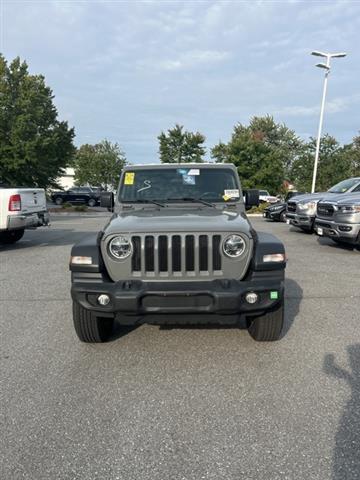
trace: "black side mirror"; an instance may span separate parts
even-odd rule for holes
[[[245,206],[247,210],[251,208],[257,206],[255,207],[259,206],[259,190],[255,189],[249,189],[245,191]]]
[[[101,192],[100,197],[100,206],[109,210],[107,211],[113,212],[114,210],[114,196],[113,192]]]

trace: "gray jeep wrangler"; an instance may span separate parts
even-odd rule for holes
[[[70,266],[72,277],[73,321],[79,340],[86,342],[102,342],[110,337],[115,319],[121,326],[135,326],[144,323],[169,324],[198,324],[202,323],[235,324],[244,319],[250,334],[257,341],[273,341],[279,339],[283,325],[285,251],[282,243],[272,235],[254,231],[244,211],[259,203],[258,190],[249,190],[243,195],[236,168],[231,164],[163,164],[159,165],[127,166],[122,173],[116,198],[110,193],[102,195],[102,203],[115,213],[102,231],[86,238],[72,248]]]

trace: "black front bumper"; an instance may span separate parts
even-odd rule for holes
[[[261,272],[262,274],[243,281],[231,280],[223,280],[184,282],[146,282],[139,280],[112,282],[99,280],[100,275],[91,280],[73,273],[73,280],[71,292],[73,300],[99,317],[120,314],[131,316],[163,314],[218,314],[225,315],[237,314],[256,315],[277,308],[283,300],[284,290],[284,271],[279,271]],[[254,304],[249,304],[245,299],[245,295],[250,292],[258,293],[258,301]],[[110,297],[109,305],[103,306],[99,305],[97,298],[103,293]]]

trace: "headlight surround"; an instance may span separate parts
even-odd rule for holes
[[[229,236],[224,240],[223,245],[223,251],[225,255],[231,258],[237,258],[241,256],[244,252],[246,248],[246,244],[245,241],[242,236],[241,236],[237,234],[233,234]]]
[[[108,248],[109,253],[111,257],[117,260],[123,260],[127,258],[131,255],[132,251],[132,244],[126,237],[122,235],[118,235],[112,239],[109,243]]]
[[[341,213],[349,214],[356,213],[360,213],[360,205],[342,205],[344,206],[339,206],[338,208]]]
[[[299,203],[298,204],[299,210],[304,210],[308,211],[309,214],[311,214],[315,213],[316,209],[317,202],[311,201],[313,202]]]

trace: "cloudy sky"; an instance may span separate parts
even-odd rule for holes
[[[1,0],[1,27],[0,50],[8,60],[18,55],[28,62],[31,73],[42,73],[53,90],[60,117],[76,128],[76,145],[98,142],[105,137],[122,145],[129,160],[134,163],[158,161],[157,135],[177,123],[183,124],[186,129],[200,131],[206,136],[208,149],[220,140],[227,141],[236,122],[247,123],[253,115],[272,114],[277,121],[284,122],[304,138],[316,134],[323,77],[323,71],[313,66],[318,59],[309,55],[312,49],[348,52],[346,59],[334,60],[329,83],[325,130],[344,142],[349,142],[360,129],[360,3],[356,1],[182,1],[65,1]]]

